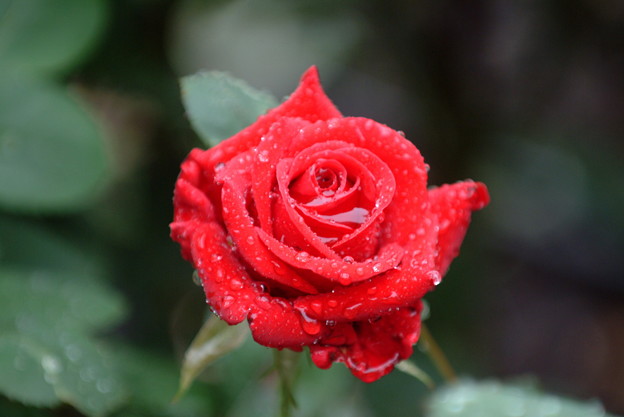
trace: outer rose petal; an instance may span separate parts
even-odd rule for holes
[[[438,241],[438,255],[436,261],[441,275],[445,274],[451,262],[459,253],[459,249],[463,240],[469,224],[472,212],[484,208],[489,202],[489,196],[486,186],[482,183],[471,181],[465,181],[428,190],[432,214],[438,217],[439,226]]]
[[[277,297],[269,297],[250,277],[227,244],[223,229],[217,223],[205,223],[198,228],[191,245],[194,264],[202,281],[207,300],[216,313],[229,324],[236,324],[248,317],[254,339],[265,346],[276,347],[286,347],[298,349],[302,346],[312,344],[325,330],[319,327],[315,335],[308,334],[304,330],[299,312],[293,308],[291,303]]]
[[[420,319],[421,303],[417,302],[415,308],[409,307],[401,309],[379,318],[375,321],[364,321],[342,326],[337,326],[334,332],[314,345],[310,347],[312,359],[317,366],[323,369],[329,368],[333,362],[343,362],[350,369],[352,373],[364,382],[372,382],[389,373],[399,361],[409,358],[413,351],[413,346],[419,338],[421,323]],[[332,345],[332,340],[340,342],[337,346]]]

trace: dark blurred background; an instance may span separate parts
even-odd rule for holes
[[[177,79],[202,69],[225,71],[281,98],[292,92],[305,68],[316,63],[327,92],[344,115],[369,117],[406,133],[431,165],[431,185],[471,178],[488,184],[492,205],[475,215],[460,256],[436,291],[427,297],[432,313],[427,323],[460,374],[481,378],[534,378],[545,390],[582,399],[598,398],[611,413],[624,413],[624,14],[624,2],[617,0],[354,1],[113,0],[101,3],[98,31],[72,64],[37,77],[68,91],[95,120],[106,151],[106,168],[98,178],[97,192],[77,205],[48,208],[0,199],[0,263],[28,266],[28,256],[39,259],[43,256],[25,245],[20,256],[10,254],[24,229],[60,240],[94,262],[107,282],[126,300],[126,318],[104,333],[105,338],[157,356],[173,382],[173,392],[160,393],[169,399],[175,393],[176,364],[202,321],[205,308],[201,290],[192,283],[191,270],[168,237],[173,185],[182,159],[192,147],[202,146],[185,119]],[[370,386],[353,381],[339,371],[313,373],[319,385],[332,376],[346,384],[348,396],[331,409],[364,410],[362,415],[418,416],[413,394],[420,386],[397,372]],[[210,403],[192,403],[199,415],[244,415],[240,403],[256,396],[220,386],[218,373],[197,384]],[[6,0],[0,3],[0,57],[2,61],[2,31],[14,4]],[[3,399],[0,406],[30,416],[13,400]],[[161,415],[136,405],[128,415]],[[52,17],[63,13],[65,0],[46,10]],[[55,416],[78,412],[63,407],[50,410]],[[0,150],[11,145],[0,129]],[[0,103],[0,113],[13,107],[11,99]],[[271,359],[262,349],[261,363]]]

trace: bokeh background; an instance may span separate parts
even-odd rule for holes
[[[479,1],[267,0],[60,0],[55,2],[0,0],[0,330],[1,416],[70,416],[111,414],[117,416],[224,416],[273,415],[276,404],[275,376],[263,376],[273,359],[270,351],[250,343],[208,369],[183,400],[173,405],[181,357],[206,315],[202,291],[191,280],[192,271],[168,237],[172,192],[179,164],[192,147],[203,146],[185,118],[177,79],[202,69],[225,71],[281,98],[290,93],[305,69],[316,63],[328,94],[345,115],[369,117],[403,132],[420,149],[431,168],[431,185],[471,178],[485,182],[491,191],[492,205],[475,215],[461,254],[438,289],[427,298],[431,312],[427,323],[459,373],[478,379],[528,380],[547,391],[583,400],[598,398],[611,413],[624,413],[624,2],[619,0]],[[304,375],[296,389],[300,415],[421,416],[426,388],[398,371],[369,386],[353,379],[340,365],[322,372],[303,359]],[[416,351],[414,361],[436,374],[424,353]],[[64,388],[49,393],[40,375]],[[35,396],[13,391],[26,385]]]

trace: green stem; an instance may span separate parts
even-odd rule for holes
[[[291,417],[291,410],[297,406],[292,391],[292,386],[294,382],[298,360],[299,353],[287,350],[280,350],[274,349],[274,357],[275,369],[279,378],[280,404],[280,417]]]
[[[425,324],[423,322],[421,330],[421,340],[424,344],[424,348],[440,373],[449,384],[457,381],[457,376],[453,368],[442,350],[435,340]]]

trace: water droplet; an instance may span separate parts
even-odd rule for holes
[[[64,350],[67,357],[71,362],[75,362],[79,360],[82,356],[82,352],[78,346],[69,344],[71,345],[66,346]]]
[[[431,281],[432,281],[435,286],[439,285],[442,279],[442,278],[441,274],[437,271],[435,270],[431,270],[433,271],[430,271],[426,274]]]
[[[109,393],[112,391],[113,386],[113,382],[109,379],[101,379],[96,382],[96,388],[99,392],[104,394]]]
[[[347,263],[352,263],[354,262],[354,258],[350,256],[345,256],[343,259],[344,262]]]
[[[337,300],[333,299],[331,299],[327,301],[327,304],[328,306],[333,308],[337,306],[338,304]]]
[[[215,281],[218,283],[222,282],[224,278],[224,273],[222,269],[217,269],[215,273]]]
[[[234,301],[234,297],[230,296],[227,296],[223,297],[223,302],[222,304],[223,308],[228,308],[232,305]]]
[[[41,365],[45,372],[48,374],[54,375],[60,373],[61,369],[61,364],[58,359],[50,355],[44,355],[41,360]]]
[[[310,303],[310,305],[311,309],[317,314],[321,314],[322,312],[323,304],[319,301],[314,301]]]
[[[379,263],[375,263],[372,268],[375,273],[377,273],[381,271],[381,264]]]
[[[230,280],[229,284],[231,289],[237,291],[242,289],[243,287],[243,283],[239,280],[235,278],[234,278]]]
[[[356,318],[357,310],[362,304],[361,303],[357,303],[344,309],[343,313],[345,317],[349,320]]]
[[[339,281],[342,285],[347,285],[351,283],[350,276],[350,274],[346,272],[343,272],[340,274]]]
[[[257,298],[257,305],[261,308],[267,310],[269,309],[271,305],[270,302],[269,298],[265,296],[261,296]]]
[[[296,258],[297,261],[304,263],[308,261],[309,259],[310,254],[304,251],[300,251],[302,252],[297,253]]]
[[[212,253],[211,256],[211,262],[217,262],[221,260],[222,260],[223,256],[220,255],[216,253]]]
[[[198,286],[202,286],[202,281],[200,276],[199,275],[198,271],[194,271],[192,275],[192,279],[194,284]]]
[[[273,266],[273,269],[277,275],[283,275],[287,272],[286,271],[283,265],[276,261],[271,261],[271,262]]]
[[[302,310],[300,310],[301,320],[301,324],[304,331],[305,332],[311,335],[317,335],[321,330],[321,325],[318,321],[311,318]]]
[[[225,163],[221,162],[220,162],[216,164],[214,168],[215,172],[219,172],[220,171],[225,167]]]
[[[377,291],[377,287],[373,286],[373,287],[368,288],[367,293],[370,295],[372,295],[376,293]]]
[[[363,276],[364,274],[364,268],[360,267],[356,268],[356,274],[360,276]]]
[[[249,235],[248,237],[247,235],[246,242],[251,245],[255,243],[255,239],[253,235]]]
[[[258,160],[261,162],[268,162],[269,160],[269,154],[268,150],[262,150],[258,155]]]

